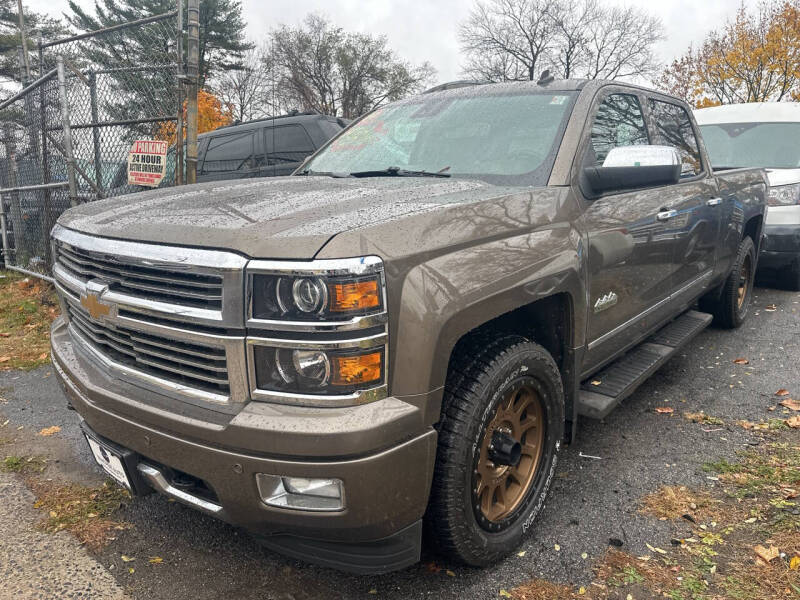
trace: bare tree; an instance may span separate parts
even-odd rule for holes
[[[272,102],[271,70],[265,47],[251,48],[243,55],[241,68],[224,72],[212,82],[211,89],[220,100],[231,109],[233,121],[243,122],[274,114],[275,108]]]
[[[637,8],[601,6],[598,0],[479,0],[458,33],[465,58],[464,73],[472,78],[492,81],[534,79],[546,68],[562,77],[606,78],[610,79],[653,75],[658,69],[651,47],[663,38],[663,26],[658,19]]]
[[[282,105],[349,118],[357,117],[386,102],[396,100],[419,90],[431,80],[436,70],[427,62],[415,67],[399,59],[388,46],[386,38],[357,33],[345,32],[320,15],[310,14],[299,28],[283,26],[271,33],[270,58],[274,63],[275,77]]]
[[[590,79],[614,79],[641,76],[649,78],[656,74],[660,67],[653,54],[653,45],[664,38],[662,22],[656,17],[650,16],[637,8],[613,6],[598,11],[597,20],[588,30],[585,51],[588,64],[584,76]]]
[[[466,21],[460,25],[459,35],[463,52],[467,55],[467,62],[464,72],[477,79],[493,81],[515,79],[533,79],[537,76],[541,60],[555,44],[557,32],[550,8],[551,3],[546,0],[491,0],[484,2],[480,1],[476,3]]]

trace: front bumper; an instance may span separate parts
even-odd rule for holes
[[[375,573],[401,568],[419,560],[422,516],[427,505],[437,442],[435,429],[422,426],[418,409],[392,397],[368,405],[337,409],[277,407],[251,401],[236,415],[207,416],[194,406],[175,407],[175,400],[119,380],[90,360],[73,341],[64,320],[55,321],[51,335],[53,364],[71,403],[92,433],[133,452],[139,461],[171,473],[173,469],[198,479],[211,490],[220,508],[214,516],[255,533],[268,546],[298,558],[356,572]],[[344,483],[346,506],[339,512],[309,512],[268,506],[261,501],[255,481],[256,473],[311,478],[340,478]],[[385,434],[382,446],[379,442],[381,431]],[[317,433],[322,423],[326,431]],[[164,410],[171,404],[175,411]]]
[[[791,265],[800,259],[800,224],[771,224],[767,223],[764,228],[764,237],[758,264],[759,268],[778,269]]]

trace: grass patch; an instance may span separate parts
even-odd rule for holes
[[[46,465],[46,461],[43,457],[39,456],[22,457],[18,456],[6,456],[0,463],[0,470],[7,472],[25,474],[41,473],[44,469]]]
[[[686,515],[694,517],[702,515],[714,503],[709,493],[703,492],[694,492],[683,486],[662,486],[658,491],[645,497],[642,502],[642,512],[663,520],[676,520]]]
[[[684,413],[684,417],[688,420],[695,423],[712,426],[722,426],[725,424],[723,420],[719,418],[708,415],[701,411],[696,413],[690,412]]]
[[[49,361],[50,341],[49,337],[50,325],[60,312],[53,287],[49,283],[11,271],[2,271],[0,279],[0,370],[19,369],[29,370]]]
[[[642,499],[641,512],[674,523],[672,543],[659,548],[652,546],[646,556],[634,556],[611,548],[595,565],[595,579],[581,589],[558,586],[537,580],[510,591],[511,595],[521,600],[538,600],[542,598],[605,600],[624,600],[628,598],[666,598],[677,600],[800,600],[800,446],[795,435],[787,432],[778,440],[739,453],[736,462],[722,460],[705,464],[704,471],[715,475],[719,482],[709,489],[695,490],[681,486],[665,486]]]
[[[568,586],[561,585],[539,579],[536,579],[526,583],[514,589],[510,592],[512,598],[516,600],[572,600],[586,596],[580,595]]]
[[[64,485],[57,485],[50,483],[31,481],[30,484],[37,497],[34,506],[46,512],[47,516],[38,525],[41,530],[52,533],[64,530],[70,531],[91,550],[96,551],[105,546],[110,540],[111,531],[125,528],[125,524],[110,519],[116,511],[130,501],[130,493],[109,481],[98,487],[87,487],[74,484]]]

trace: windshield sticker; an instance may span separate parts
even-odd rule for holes
[[[563,95],[559,95],[557,96],[553,96],[550,102],[551,105],[562,105],[567,101],[568,97],[568,96]]]

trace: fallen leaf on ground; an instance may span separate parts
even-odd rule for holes
[[[507,591],[505,589],[501,589],[499,592],[499,596],[508,598],[512,598],[512,595]]]
[[[646,547],[653,552],[656,552],[663,555],[666,555],[667,553],[666,551],[660,548],[656,547],[653,546],[648,543],[646,543]]]
[[[789,565],[791,570],[796,570],[800,569],[800,556],[795,555],[791,559]]]
[[[794,411],[800,411],[800,402],[796,400],[790,398],[782,401],[779,404],[784,407]]]
[[[137,560],[133,557],[130,557],[125,555],[121,555],[121,558],[123,562],[131,562]]]
[[[733,361],[735,365],[736,364],[741,365],[745,365],[749,364],[749,360],[745,358],[738,358]]]
[[[800,428],[800,415],[787,419],[786,423],[789,427],[797,429]]]
[[[783,388],[781,388],[774,394],[777,396],[785,396],[789,395],[789,391],[787,389]]]
[[[776,311],[777,309],[776,305],[774,304],[770,304],[765,307],[765,311],[772,312]]]
[[[46,351],[39,356],[39,360],[43,360],[47,358],[48,357],[48,353]]]
[[[451,577],[455,577],[456,576],[454,572],[450,570],[448,570],[447,569],[446,574]]]
[[[778,557],[780,553],[779,549],[775,546],[770,546],[768,549],[760,545],[756,545],[753,549],[757,556],[762,560],[767,563],[768,563]]]
[[[6,332],[0,332],[0,337],[4,337],[5,338],[10,337],[11,334]]]
[[[8,356],[2,356],[4,357],[0,357],[0,363],[4,363],[10,361],[12,357]]]
[[[674,412],[674,408],[670,407],[656,407],[654,411],[660,414],[670,414]]]
[[[39,435],[46,436],[51,436],[61,431],[61,428],[58,426],[50,426],[52,427],[47,427],[42,429],[39,431]]]
[[[162,558],[158,556],[153,556],[151,557],[150,557],[148,562],[151,564],[159,564],[163,562],[163,558]]]
[[[598,380],[593,380],[592,382],[591,380],[591,385],[596,386],[602,385],[601,384],[602,382]]]

